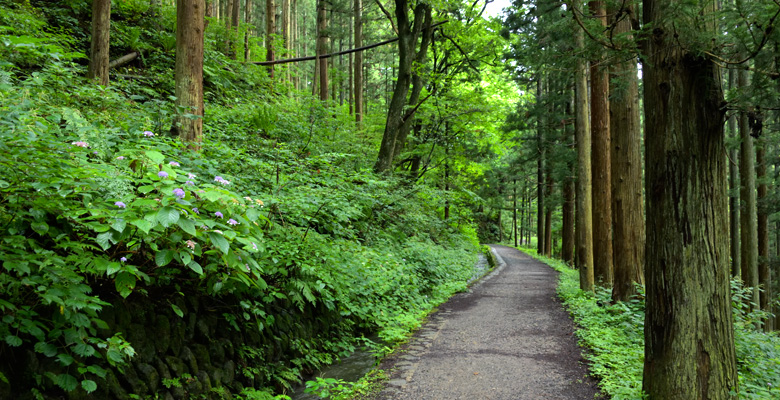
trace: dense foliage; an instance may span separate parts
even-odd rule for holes
[[[576,333],[582,345],[588,349],[583,355],[589,361],[592,374],[600,379],[599,386],[611,399],[642,399],[642,375],[644,355],[644,292],[640,289],[640,295],[627,302],[612,302],[609,289],[600,288],[594,293],[579,290],[579,273],[558,260],[538,256],[532,249],[522,249],[560,272],[558,294],[578,326]],[[739,399],[761,399],[776,398],[780,393],[780,336],[777,332],[767,333],[757,329],[755,323],[761,319],[760,311],[750,312],[745,305],[745,299],[749,299],[750,291],[743,288],[739,282],[732,281],[732,303],[735,321],[735,333],[740,386]]]
[[[197,153],[167,134],[175,109],[170,98],[172,57],[170,13],[162,15],[160,30],[138,27],[146,9],[137,2],[119,2],[113,27],[119,53],[142,46],[148,50],[142,72],[136,66],[123,72],[144,73],[142,77],[112,79],[111,87],[98,87],[84,81],[84,8],[2,1],[0,5],[0,189],[0,297],[2,353],[11,354],[16,349],[31,349],[52,363],[49,372],[37,378],[36,395],[76,390],[94,391],[111,368],[121,369],[136,353],[122,332],[111,330],[100,314],[115,301],[153,300],[181,316],[177,302],[184,297],[222,298],[228,306],[220,317],[235,329],[264,331],[276,323],[267,308],[281,299],[302,310],[308,305],[321,305],[342,315],[341,322],[319,337],[300,343],[297,358],[279,365],[254,364],[252,373],[269,378],[265,384],[280,389],[289,386],[291,381],[353,350],[361,333],[377,331],[383,341],[403,340],[430,309],[464,287],[472,272],[478,248],[469,208],[463,206],[448,219],[442,219],[446,198],[454,208],[474,200],[473,194],[456,186],[445,192],[437,183],[437,171],[413,183],[404,178],[378,177],[368,171],[377,138],[360,139],[345,109],[326,107],[300,92],[293,96],[257,96],[255,90],[271,85],[263,69],[234,62],[215,49],[220,27],[209,37],[205,63],[207,111],[204,121],[205,143]],[[379,131],[369,115],[366,132]],[[459,165],[466,170],[469,161],[458,158]],[[462,150],[483,145],[471,143]]]

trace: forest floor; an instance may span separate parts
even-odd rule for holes
[[[494,245],[492,249],[498,261],[497,269],[463,293],[455,296],[439,308],[409,342],[393,355],[385,359],[380,367],[388,371],[390,381],[378,397],[384,400],[446,400],[592,399],[601,397],[594,379],[590,378],[575,337],[573,323],[556,296],[557,274],[553,269],[513,248]]]

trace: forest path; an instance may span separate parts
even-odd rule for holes
[[[378,398],[389,400],[448,400],[593,399],[599,393],[594,380],[588,377],[573,329],[573,323],[556,297],[557,273],[548,266],[511,247],[491,245],[499,264],[493,272],[473,286],[468,292],[456,295],[443,305],[402,349],[381,364],[391,375],[390,381]]]

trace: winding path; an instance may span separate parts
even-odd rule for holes
[[[588,377],[573,329],[573,325],[556,296],[557,273],[549,267],[510,247],[492,246],[500,265],[489,275],[473,286],[469,292],[458,294],[440,307],[403,350],[383,363],[382,367],[388,369],[392,378],[378,398],[388,400],[473,400],[484,399],[499,400],[594,399],[599,394],[594,381]]]

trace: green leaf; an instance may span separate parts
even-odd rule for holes
[[[88,393],[94,392],[97,388],[97,384],[94,381],[87,379],[81,381],[81,385],[84,390]]]
[[[14,335],[13,335],[8,334],[5,338],[6,343],[11,346],[13,347],[17,347],[21,345],[22,343],[22,339]]]
[[[179,220],[180,215],[179,211],[172,207],[166,206],[159,210],[156,216],[156,220],[165,227],[171,226],[169,225],[174,224]]]
[[[183,318],[184,315],[182,311],[179,307],[174,304],[171,304],[171,307],[175,314],[179,316],[181,318]]]
[[[61,388],[67,392],[75,390],[78,386],[78,382],[75,377],[69,374],[60,374],[54,379],[54,383]]]
[[[173,260],[174,256],[174,252],[168,249],[164,249],[157,252],[155,256],[155,261],[157,265],[161,267],[167,265]]]
[[[194,222],[188,218],[180,218],[178,221],[178,226],[182,228],[185,232],[193,236],[197,234]]]
[[[132,291],[135,287],[137,278],[135,276],[127,272],[120,272],[115,279],[115,285],[117,290],[122,297],[126,298]]]
[[[93,346],[90,345],[86,343],[82,342],[73,347],[73,351],[77,354],[84,357],[88,357],[93,356],[96,352]]]
[[[246,212],[246,216],[249,221],[256,221],[259,215],[259,211],[258,211],[254,208],[248,208]]]
[[[45,222],[41,221],[39,222],[34,222],[31,224],[31,228],[37,233],[40,235],[42,235],[48,232],[49,228],[48,224]]]
[[[124,219],[117,219],[111,226],[111,228],[120,233],[123,232],[126,227],[127,223]]]
[[[121,264],[118,262],[112,262],[107,265],[106,270],[106,276],[110,276],[117,272],[121,270]]]
[[[202,266],[201,268],[200,264],[194,261],[191,262],[187,264],[187,266],[199,275],[202,275],[203,273]]]
[[[227,254],[229,249],[229,242],[225,238],[225,237],[215,232],[209,232],[208,234],[210,239],[213,244],[217,247],[225,254]]]
[[[144,232],[144,233],[148,234],[153,227],[153,223],[144,219],[135,219],[130,222],[130,223],[138,228]]]
[[[150,150],[145,152],[145,155],[153,162],[157,164],[161,163],[164,161],[165,157],[163,154],[157,151]]]
[[[154,190],[155,188],[154,186],[150,185],[145,185],[138,187],[138,189],[137,189],[139,193],[144,194],[148,193]]]
[[[60,363],[64,366],[68,366],[72,364],[75,360],[71,355],[65,353],[61,353],[57,355],[57,357]]]
[[[101,247],[104,251],[109,249],[111,246],[110,240],[113,234],[109,231],[100,234],[96,237],[96,241]]]
[[[34,348],[36,352],[41,353],[48,357],[54,357],[57,353],[57,347],[52,344],[45,342],[39,342],[35,344]]]

